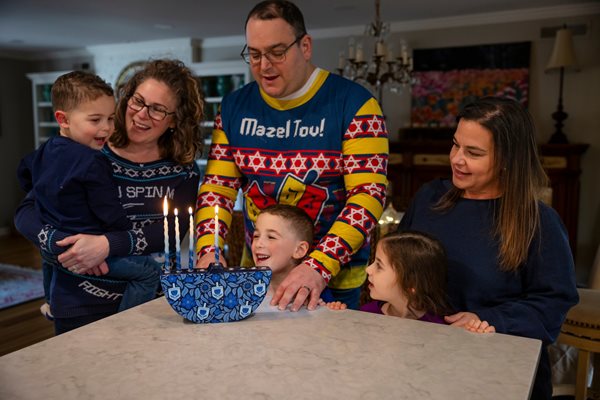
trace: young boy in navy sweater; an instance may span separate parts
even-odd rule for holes
[[[74,234],[81,233],[98,234],[110,231],[123,231],[131,229],[132,225],[120,203],[117,189],[112,177],[113,171],[106,157],[99,151],[107,142],[114,130],[115,100],[112,88],[96,75],[80,70],[61,75],[52,86],[52,104],[55,118],[60,128],[60,135],[50,139],[21,161],[18,172],[21,185],[35,199],[36,211],[44,223]],[[128,282],[119,307],[119,311],[135,306],[154,298],[159,282],[159,265],[151,256],[132,256],[120,258],[108,258],[108,262],[90,270],[77,272],[85,274],[104,274],[108,277]],[[50,301],[51,282],[54,268],[62,268],[54,255],[42,251],[46,302]],[[42,305],[42,311],[48,318],[52,318],[51,305]]]

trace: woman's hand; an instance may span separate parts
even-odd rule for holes
[[[465,329],[471,332],[478,333],[494,333],[495,331],[495,327],[490,325],[487,321],[473,320],[472,320],[464,326]]]
[[[58,261],[66,268],[70,270],[78,270],[82,271],[99,266],[103,263],[108,256],[109,252],[109,243],[106,237],[103,235],[77,234],[66,238],[57,242],[57,245],[65,247],[71,246],[67,251],[58,256]]]
[[[103,262],[103,263],[99,265],[86,270],[80,270],[73,267],[69,268],[71,272],[83,275],[91,275],[100,276],[105,275],[109,272],[109,268],[106,262]]]
[[[332,310],[343,310],[347,309],[347,305],[345,303],[338,301],[330,302],[328,303],[322,302],[320,299],[319,304],[320,305],[324,305],[328,308]]]
[[[445,321],[452,326],[463,327],[469,323],[473,320],[480,321],[480,318],[476,314],[469,312],[460,312],[455,314],[444,317]]]

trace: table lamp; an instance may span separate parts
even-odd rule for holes
[[[566,135],[562,130],[564,120],[568,117],[567,113],[563,111],[563,85],[565,68],[576,67],[577,63],[573,44],[571,31],[565,25],[557,31],[553,50],[549,61],[546,67],[546,72],[559,69],[560,75],[559,94],[557,110],[551,115],[555,122],[555,130],[548,143],[553,143],[564,144],[568,143]]]

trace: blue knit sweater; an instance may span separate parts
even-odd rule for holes
[[[174,233],[173,208],[178,208],[183,216],[179,218],[181,236],[185,234],[189,226],[188,207],[194,207],[199,181],[199,171],[196,164],[181,165],[167,159],[146,163],[135,163],[120,157],[106,146],[101,151],[110,163],[118,195],[128,217],[133,225],[133,229],[105,233],[110,245],[109,256],[122,256],[146,254],[163,251],[164,245],[162,200],[166,195],[169,200],[170,211],[169,225],[170,251],[175,252]],[[15,225],[22,234],[39,247],[56,255],[65,250],[55,245],[56,241],[71,235],[72,232],[58,230],[53,226],[44,224],[35,209],[35,198],[31,191],[18,208],[15,215]],[[122,211],[115,208],[115,213]]]
[[[132,226],[120,203],[116,186],[112,178],[112,169],[106,157],[99,151],[78,143],[67,137],[59,136],[48,139],[40,148],[23,159],[18,170],[18,174],[21,186],[32,191],[35,198],[36,211],[45,225],[51,225],[66,232],[99,234],[106,231],[129,230]]]

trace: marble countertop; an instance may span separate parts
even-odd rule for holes
[[[185,321],[171,309],[164,297],[81,328],[10,354],[0,357],[0,399],[309,399],[527,399],[536,368],[541,341],[499,334],[478,335],[448,326],[354,311],[333,311],[323,308],[313,311],[281,312],[264,302],[254,315],[239,322],[216,324],[195,324]]]

